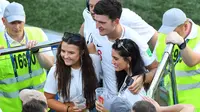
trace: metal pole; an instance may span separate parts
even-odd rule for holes
[[[25,46],[20,46],[18,47],[8,48],[4,49],[0,49],[0,55],[4,55],[8,54],[13,53],[24,51],[31,50],[29,49]],[[54,45],[59,45],[61,41],[61,39],[55,39],[57,40],[49,41],[41,42],[39,43],[34,47],[31,49],[38,49],[46,47],[50,47]]]
[[[164,72],[164,70],[166,67],[167,63],[169,59],[169,55],[171,54],[173,48],[173,44],[167,44],[167,45],[164,52],[162,59],[162,61],[160,63],[154,76],[154,78],[147,93],[147,95],[152,98],[153,98],[154,95],[156,90],[157,90],[158,86],[158,85],[160,81],[163,76]]]
[[[176,78],[175,71],[174,67],[175,69],[174,65],[174,62],[172,58],[172,56],[170,56],[169,63],[171,68],[170,77],[171,81],[172,91],[173,100],[174,104],[178,104],[178,100],[177,89]]]

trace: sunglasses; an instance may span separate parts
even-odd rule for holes
[[[127,53],[130,53],[127,48],[123,45],[123,40],[116,40],[116,42],[118,49],[122,47]]]
[[[78,34],[68,32],[64,32],[63,39],[63,40],[68,39],[66,40],[71,39],[72,39],[76,41],[80,41],[82,37],[80,36],[82,35]]]

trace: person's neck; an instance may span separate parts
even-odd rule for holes
[[[131,76],[132,74],[130,69],[128,68],[126,69],[125,70],[127,74],[127,75]]]
[[[189,21],[188,26],[186,30],[186,36],[183,38],[188,38],[186,37],[190,34],[192,27],[192,23],[190,22]]]
[[[81,66],[81,62],[78,62],[76,63],[70,67],[73,69],[79,69]]]
[[[115,40],[120,38],[122,34],[123,30],[122,31],[122,26],[119,24],[118,24],[113,31],[109,34],[107,36],[110,41],[115,41]]]
[[[16,35],[12,35],[11,33],[7,32],[10,37],[14,40],[18,42],[21,42],[23,40],[24,36],[24,32],[21,33]]]

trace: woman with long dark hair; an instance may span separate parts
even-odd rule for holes
[[[124,82],[128,80],[128,78],[132,77],[137,76],[143,75],[143,81],[145,81],[145,77],[146,69],[144,63],[140,54],[139,48],[135,42],[129,39],[123,39],[119,40],[115,40],[117,41],[112,45],[112,64],[114,65],[116,73],[117,80],[118,92],[122,86]],[[126,78],[127,80],[125,80]]]
[[[86,99],[86,103],[87,109],[93,108],[95,100],[95,91],[98,82],[97,79],[93,65],[92,60],[89,54],[86,43],[84,38],[77,34],[68,33],[66,32],[63,37],[60,45],[57,50],[57,58],[56,65],[52,67],[48,75],[46,83],[44,89],[46,98],[47,98],[48,107],[56,111],[62,112],[66,112],[83,111],[75,107],[72,100],[78,96],[82,96]],[[58,92],[59,100],[59,101],[55,100],[55,97]]]
[[[134,76],[139,77],[142,75],[143,75],[143,83],[145,80],[145,75],[146,71],[144,63],[140,54],[139,48],[135,42],[129,39],[119,39],[121,40],[116,40],[114,44],[112,46],[112,63],[114,66],[116,73],[117,80],[118,96],[113,98],[112,100],[111,98],[111,102],[107,101],[108,103],[107,105],[105,102],[104,106],[97,101],[96,104],[96,109],[99,111],[106,112],[107,110],[111,110],[110,107],[114,102],[114,99],[118,97],[126,99],[130,104],[131,105],[132,105],[136,102],[143,99],[142,98],[141,95],[146,95],[146,93],[144,89],[142,88],[138,94],[134,94],[129,91],[128,87],[132,84],[134,80],[133,78]],[[105,109],[104,107],[105,105]]]

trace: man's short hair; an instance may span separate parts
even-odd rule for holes
[[[140,101],[136,102],[133,106],[132,109],[134,112],[156,112],[156,109],[154,105],[149,102],[145,101]]]
[[[104,15],[108,16],[111,20],[114,20],[121,17],[122,10],[122,6],[120,2],[116,0],[101,0],[95,5],[94,12],[94,13],[100,15]]]
[[[46,109],[47,111],[47,104],[45,102],[40,100],[32,99],[32,100],[23,105],[23,107],[22,112],[45,112]]]

